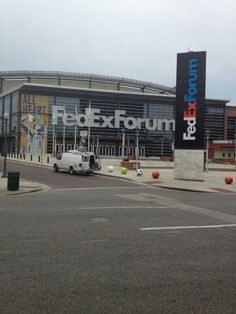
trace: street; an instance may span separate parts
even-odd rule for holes
[[[235,313],[236,305],[235,293],[236,289],[236,254],[235,245],[236,235],[235,194],[198,193],[160,189],[114,178],[99,176],[71,176],[66,173],[53,173],[51,169],[13,163],[9,163],[9,168],[20,170],[23,178],[50,185],[52,189],[47,192],[9,196],[0,199],[0,260],[1,264],[0,283],[0,313],[148,313]]]

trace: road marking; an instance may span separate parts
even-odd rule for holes
[[[223,224],[221,225],[211,225],[193,226],[181,226],[163,227],[156,227],[144,228],[140,228],[141,231],[160,230],[170,230],[187,229],[198,229],[219,228],[232,227],[236,227],[236,224]]]
[[[140,209],[165,209],[170,207],[160,206],[103,206],[101,207],[83,207],[75,208],[73,209],[85,210],[89,210],[98,209],[96,210],[105,209],[137,209],[135,208]]]
[[[53,188],[54,193],[55,192],[66,191],[72,191],[95,190],[105,190],[110,189],[114,190],[119,189],[147,189],[147,186],[133,186],[135,187],[125,186],[115,187],[109,186],[106,186],[102,187],[93,187],[77,188]]]
[[[18,210],[18,208],[16,207],[0,207],[0,211],[13,210]]]
[[[202,207],[196,206],[189,204],[181,203],[180,201],[159,195],[154,195],[150,193],[139,193],[133,194],[129,193],[131,194],[118,194],[120,197],[135,201],[136,202],[151,202],[155,204],[167,206],[170,208],[176,209],[177,210],[181,210],[185,211],[189,213],[195,213],[193,214],[208,216],[215,219],[222,220],[229,223],[236,223],[236,215],[226,213],[215,210],[209,209]]]
[[[93,239],[89,240],[82,240],[76,241],[77,243],[82,244],[89,244],[98,243],[109,242],[112,240],[108,239]]]
[[[61,211],[63,210],[68,211],[87,210],[107,210],[132,209],[169,209],[169,207],[163,206],[103,206],[99,207],[95,206],[93,207],[75,207],[65,208],[61,208],[55,207],[57,208],[44,208],[38,209],[42,212],[43,211]],[[20,213],[21,212],[24,211],[28,211],[24,209],[20,209]],[[19,211],[19,209],[16,208],[15,210]]]

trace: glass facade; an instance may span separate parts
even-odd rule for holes
[[[2,136],[3,132],[3,108],[4,110],[3,105],[3,98],[0,98],[0,133]]]
[[[206,106],[205,111],[205,130],[209,130],[210,131],[209,135],[209,139],[212,140],[223,140],[224,138],[225,118],[225,105],[223,104],[219,104],[215,105],[215,104],[210,106]]]
[[[53,154],[83,145],[101,155],[106,156],[120,156],[135,155],[135,150],[138,141],[139,156],[172,156],[172,150],[174,138],[175,120],[175,97],[149,94],[135,94],[119,92],[80,90],[31,85],[24,86],[18,91],[0,98],[0,150],[1,152],[4,135],[3,129],[4,125],[3,113],[6,109],[10,114],[8,132],[10,152],[38,154],[43,153]],[[225,103],[221,102],[216,104],[208,99],[206,108],[205,129],[211,130],[210,139],[224,139],[224,125]]]
[[[236,130],[236,117],[227,117],[227,139],[232,140],[236,139],[235,138]]]

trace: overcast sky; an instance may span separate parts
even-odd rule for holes
[[[190,46],[195,51],[207,50],[207,84],[206,95],[210,98],[230,99],[232,105],[236,105],[236,0],[147,0],[4,0],[0,0],[0,16],[0,71],[19,70],[40,70],[67,71],[117,76],[148,81],[174,87],[176,83],[176,55],[180,52],[186,52]]]

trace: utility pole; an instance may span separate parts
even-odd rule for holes
[[[139,130],[140,129],[136,128],[136,155],[135,153],[136,159],[136,170],[138,169],[138,165],[139,153]]]
[[[7,176],[7,154],[8,150],[7,133],[7,129],[9,117],[9,114],[6,110],[4,113],[4,125],[5,129],[4,136],[4,146],[3,144],[4,150],[4,158],[3,171],[2,178],[6,178]]]
[[[206,172],[208,172],[208,168],[209,166],[208,162],[209,154],[209,144],[210,130],[206,130],[206,138],[207,142],[206,149]]]

